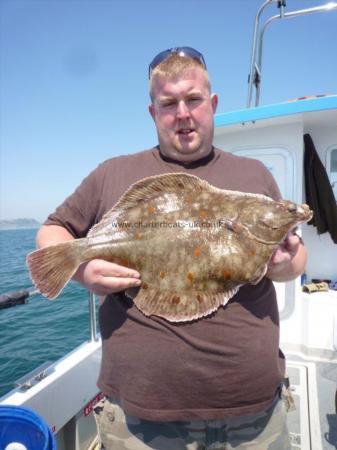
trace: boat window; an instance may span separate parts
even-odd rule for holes
[[[337,148],[332,148],[328,150],[327,157],[327,166],[329,178],[331,183],[336,201],[337,201]]]

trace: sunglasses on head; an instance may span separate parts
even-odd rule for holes
[[[204,58],[202,54],[196,50],[190,47],[174,47],[161,52],[155,56],[149,66],[149,79],[151,76],[152,72],[158,65],[172,54],[176,53],[177,55],[182,56],[188,57],[196,60],[201,63],[201,64],[206,70],[206,64]]]

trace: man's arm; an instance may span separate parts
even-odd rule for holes
[[[136,287],[141,284],[140,275],[137,271],[112,263],[100,259],[97,259],[81,264],[72,278],[77,281],[90,291],[98,295],[104,295],[121,291],[132,287]],[[37,246],[39,248],[75,239],[64,227],[56,225],[43,225],[40,229],[37,235]]]
[[[61,226],[55,225],[42,225],[37,234],[36,242],[38,248],[41,248],[50,245],[71,240],[74,240],[74,237],[69,233],[67,229]]]
[[[300,238],[297,235],[289,234],[283,243],[279,245],[269,261],[266,276],[272,280],[278,282],[283,282],[292,280],[296,278],[304,272],[307,260],[307,252]]]

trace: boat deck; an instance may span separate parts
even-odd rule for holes
[[[310,361],[304,360],[300,356],[287,355],[287,370],[296,407],[295,411],[290,411],[288,417],[289,428],[293,450],[326,450],[337,449],[337,413],[336,408],[337,366],[337,362]]]

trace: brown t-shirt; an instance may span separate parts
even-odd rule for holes
[[[107,395],[118,399],[126,412],[144,419],[161,421],[192,420],[199,419],[208,420],[259,412],[271,404],[284,373],[284,358],[279,349],[279,320],[275,291],[271,281],[265,277],[259,284],[243,286],[225,307],[220,307],[216,313],[204,319],[183,324],[175,324],[158,317],[145,317],[123,293],[108,296],[100,308],[99,318],[103,352],[98,386]],[[46,224],[64,225],[75,237],[84,237],[92,225],[100,220],[105,212],[111,208],[123,192],[134,182],[145,177],[162,173],[183,172],[194,174],[220,188],[264,194],[276,199],[280,198],[280,193],[273,178],[263,164],[254,160],[235,156],[217,149],[201,161],[186,165],[165,158],[155,148],[132,155],[117,157],[104,162],[86,178],[78,188],[47,220]]]

